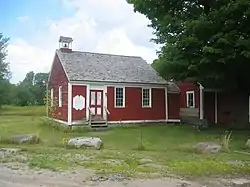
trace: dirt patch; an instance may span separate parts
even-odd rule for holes
[[[171,177],[172,178],[150,179],[132,179],[116,174],[117,175],[99,176],[95,175],[91,170],[83,169],[78,169],[73,171],[63,172],[55,172],[44,170],[31,170],[23,164],[14,165],[6,164],[0,164],[0,186],[11,187],[51,187],[49,186],[58,187],[80,187],[84,186],[86,187],[90,186],[105,187],[138,187],[136,186],[144,187],[153,187],[151,186],[160,187],[189,187],[204,187],[202,186],[211,187],[221,187],[228,186],[232,181],[220,179],[203,178],[195,181],[187,181],[181,178],[177,178]],[[250,182],[245,179],[243,182]]]

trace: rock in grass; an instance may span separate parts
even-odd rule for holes
[[[250,139],[248,139],[246,143],[246,147],[249,148],[250,148]]]
[[[0,151],[0,158],[3,158],[8,157],[17,153],[23,150],[19,149],[20,148],[1,148]]]
[[[222,147],[219,145],[213,142],[201,142],[197,143],[194,147],[195,152],[198,153],[218,153],[220,152]]]
[[[10,142],[16,144],[31,143],[38,143],[39,141],[39,137],[35,135],[27,134],[22,134],[20,135],[14,135],[10,137]]]
[[[82,148],[93,148],[97,150],[100,150],[103,145],[103,141],[99,138],[91,137],[75,137],[77,138],[73,138],[69,140],[67,144],[69,147]]]

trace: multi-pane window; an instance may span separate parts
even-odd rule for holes
[[[143,88],[142,91],[142,107],[151,107],[151,89],[149,88]]]
[[[187,102],[187,107],[190,108],[194,108],[195,106],[195,96],[194,91],[188,91],[186,92]]]
[[[115,107],[124,107],[125,105],[125,100],[124,102],[125,98],[125,91],[124,89],[126,88],[118,87],[116,88],[115,89]]]
[[[59,93],[58,98],[58,103],[59,107],[62,107],[62,86],[59,86],[59,88],[58,95]]]
[[[53,88],[51,88],[50,93],[50,95],[51,107],[53,107],[53,101],[54,103],[53,98]]]

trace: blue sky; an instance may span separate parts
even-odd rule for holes
[[[60,0],[17,0],[19,1],[13,0],[0,0],[0,5],[1,9],[0,14],[0,25],[1,31],[7,36],[13,38],[17,37],[20,38],[20,37],[26,40],[32,40],[33,37],[35,37],[35,33],[39,32],[43,32],[43,30],[46,30],[46,24],[44,24],[46,20],[51,18],[54,19],[61,19],[71,15],[75,12],[71,9],[71,10],[64,7]],[[24,26],[23,22],[27,22]]]
[[[149,22],[143,15],[134,12],[132,6],[127,4],[125,0],[41,0],[0,0],[0,31],[7,37],[11,38],[8,49],[8,59],[12,73],[12,82],[16,83],[24,78],[26,73],[30,71],[41,72],[49,72],[55,50],[58,46],[57,42],[60,35],[69,36],[74,39],[73,50],[77,50],[98,52],[141,56],[150,63],[157,57],[155,53],[157,46],[149,41],[153,37],[151,28],[146,27]]]

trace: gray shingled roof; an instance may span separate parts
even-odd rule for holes
[[[70,43],[74,40],[70,37],[67,37],[61,36],[60,35],[59,42],[63,42]]]
[[[161,77],[157,75],[156,71],[140,57],[105,54],[86,52],[73,51],[71,52],[64,52],[57,50],[56,52],[67,74],[70,81],[95,81],[118,82],[126,83],[159,84],[164,84],[169,87],[169,91],[180,91],[177,85],[173,83],[167,81]]]

